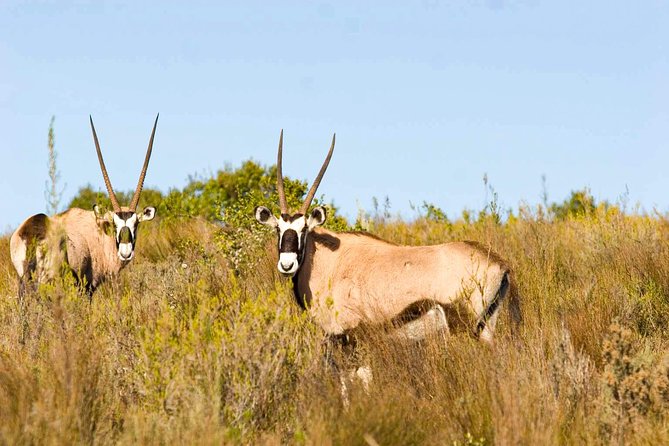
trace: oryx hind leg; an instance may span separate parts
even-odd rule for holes
[[[40,244],[42,243],[46,236],[49,223],[48,217],[44,214],[36,214],[25,220],[17,230],[12,235],[10,239],[10,255],[12,263],[18,275],[18,296],[19,306],[22,307],[24,298],[27,293],[36,288],[35,280],[37,274],[38,252]]]
[[[398,340],[419,341],[424,339],[429,336],[438,332],[442,332],[447,336],[449,333],[449,328],[445,312],[441,305],[436,304],[419,317],[410,321],[405,323],[391,332],[390,337]]]
[[[500,308],[503,301],[506,297],[510,288],[509,272],[504,272],[498,287],[490,298],[484,300],[488,302],[488,303],[480,317],[476,326],[476,332],[480,340],[491,343],[493,339],[493,335],[498,317]]]

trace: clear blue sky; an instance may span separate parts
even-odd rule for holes
[[[86,183],[103,188],[87,118],[93,114],[114,187],[127,190],[135,185],[155,113],[161,115],[146,185],[164,190],[185,185],[190,174],[206,174],[250,158],[268,165],[274,163],[279,130],[285,128],[284,170],[287,175],[311,181],[320,166],[333,131],[337,131],[337,149],[320,190],[351,218],[359,206],[370,209],[372,197],[390,197],[393,211],[411,219],[410,203],[432,202],[454,217],[465,207],[479,210],[485,201],[482,177],[486,172],[504,207],[540,202],[542,173],[546,175],[550,200],[562,200],[573,189],[589,186],[596,198],[614,200],[629,190],[629,202],[666,212],[669,205],[669,3],[652,1],[476,1],[190,2],[4,1],[0,5],[0,232],[8,231],[30,214],[45,210],[46,151],[48,120],[55,114],[58,160],[67,201]]]

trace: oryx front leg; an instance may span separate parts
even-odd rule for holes
[[[371,368],[368,364],[364,366],[350,368],[346,376],[340,373],[339,377],[340,381],[340,392],[343,404],[345,408],[348,408],[350,404],[348,387],[347,385],[347,381],[352,382],[356,379],[360,380],[360,382],[366,395],[369,395],[370,391],[370,387],[373,379],[373,373]]]

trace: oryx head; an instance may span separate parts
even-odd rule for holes
[[[158,115],[155,120],[146,155],[139,179],[138,184],[129,206],[120,206],[111,184],[104,162],[95,128],[91,116],[90,122],[101,169],[113,210],[102,213],[97,204],[93,207],[96,217],[101,225],[111,224],[116,243],[118,257],[125,263],[133,258],[138,226],[141,221],[148,221],[154,219],[156,212],[155,207],[150,206],[145,208],[138,214],[136,210],[140,197],[152,150]]]
[[[331,146],[327,156],[299,212],[291,215],[288,208],[283,185],[282,168],[282,151],[283,131],[282,129],[278,149],[277,172],[277,188],[281,215],[276,218],[269,209],[263,206],[258,206],[255,210],[255,216],[258,222],[276,229],[278,240],[279,255],[278,268],[279,272],[285,275],[294,275],[302,264],[308,233],[325,222],[326,218],[326,209],[322,206],[318,206],[308,213],[310,205],[330,161],[335,145],[335,135],[333,135]]]

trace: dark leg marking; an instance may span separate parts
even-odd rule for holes
[[[324,341],[325,343],[325,352],[324,363],[336,376],[340,376],[340,368],[335,358],[335,348],[348,357],[352,357],[354,355],[357,342],[354,336],[344,333],[345,334],[328,335]]]
[[[509,273],[505,272],[501,281],[500,286],[495,296],[488,306],[483,316],[476,326],[476,335],[478,336],[485,327],[488,320],[494,315],[502,301],[505,297],[508,291],[510,286]]]

